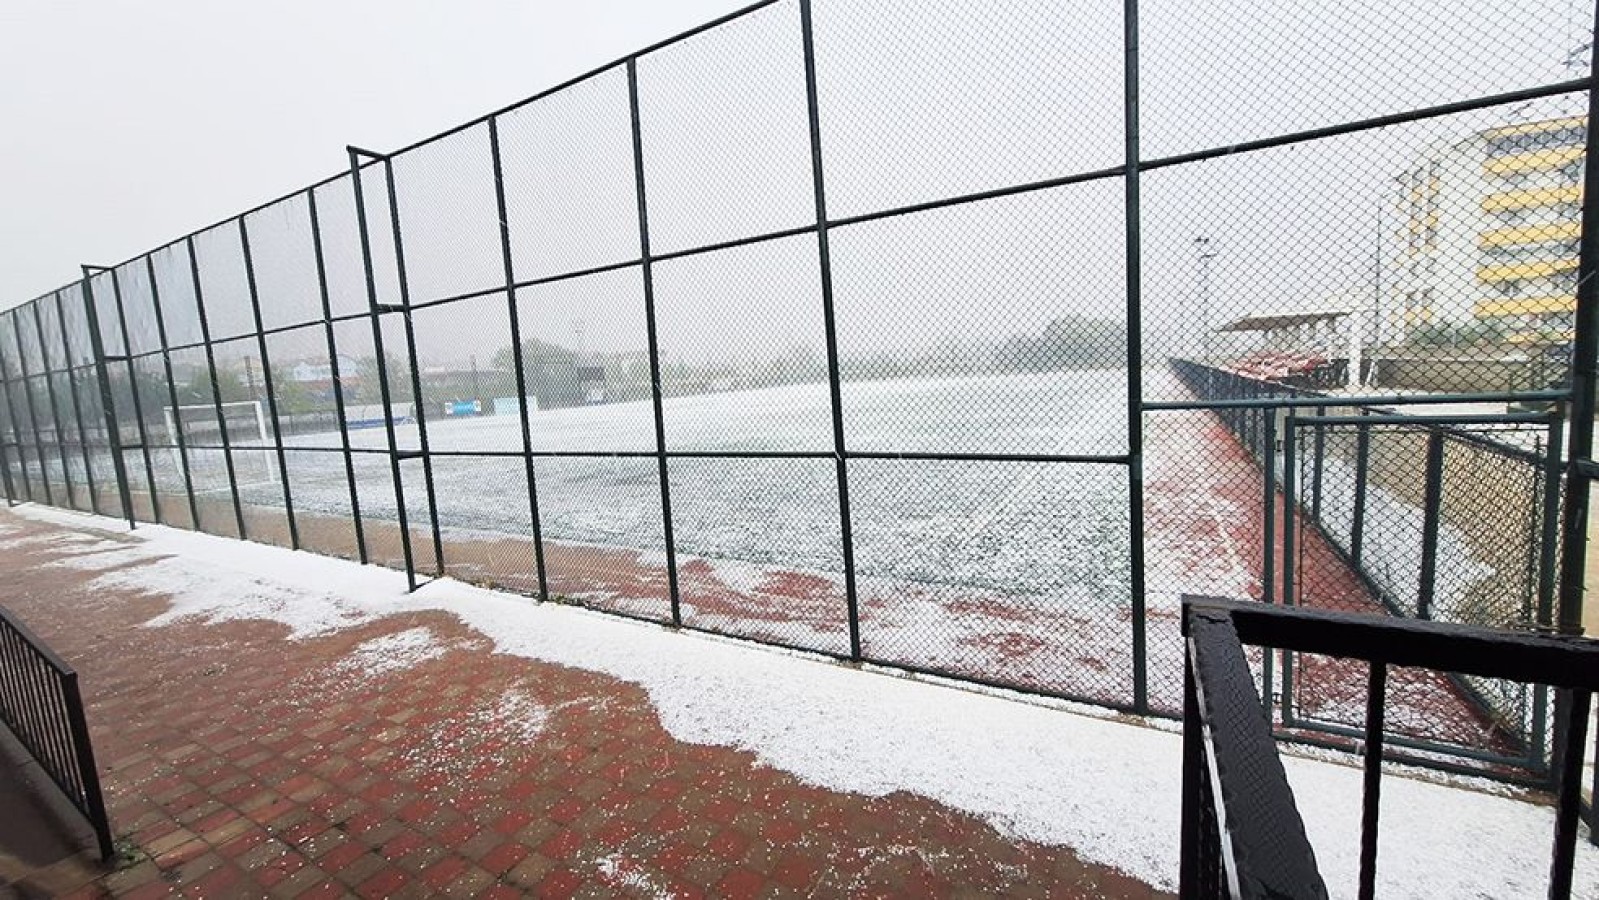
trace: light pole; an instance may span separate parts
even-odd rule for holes
[[[1217,253],[1212,248],[1211,238],[1207,236],[1195,236],[1194,242],[1198,265],[1197,278],[1198,282],[1199,328],[1196,337],[1196,355],[1205,358],[1210,328],[1210,265]]]

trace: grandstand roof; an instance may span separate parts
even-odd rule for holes
[[[1356,309],[1344,308],[1289,312],[1259,313],[1248,315],[1217,327],[1217,332],[1244,332],[1267,331],[1340,319],[1354,313]]]

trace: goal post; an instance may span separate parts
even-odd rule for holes
[[[224,447],[231,448],[233,474],[239,486],[280,484],[279,472],[273,453],[275,446],[263,400],[248,400],[213,404],[163,405],[163,417],[173,466],[181,465],[179,454],[180,440],[187,453],[190,473],[197,490],[222,490],[228,488],[228,459]]]

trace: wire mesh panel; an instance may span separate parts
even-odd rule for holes
[[[507,212],[517,278],[522,280],[559,275],[639,258],[640,251],[629,103],[625,70],[616,67],[500,117],[498,126]]]
[[[351,176],[343,175],[310,191],[316,203],[317,227],[331,314],[340,317],[367,312],[369,306],[359,234],[359,224]]]
[[[1253,140],[1524,88],[1582,74],[1566,67],[1568,55],[1585,37],[1593,17],[1560,0],[1534,0],[1514,5],[1439,5],[1428,0],[1334,6],[1259,5],[1236,0],[1216,0],[1199,4],[1162,0],[1146,0],[1139,5],[1143,153],[1148,159]]]
[[[193,239],[194,254],[198,270],[203,311],[211,340],[218,341],[254,333],[256,326],[243,246],[237,221],[231,221],[199,233]]]
[[[682,612],[686,625],[839,655],[850,653],[848,611],[843,571],[836,471],[830,459],[673,459],[670,470],[672,511]]]
[[[521,407],[517,392],[514,358],[506,299],[502,293],[413,311],[412,319],[416,334],[422,390],[420,404],[426,414],[431,450],[455,452],[522,450]]]
[[[534,450],[591,452],[655,450],[649,352],[641,276],[637,267],[517,290],[526,389],[539,412],[531,424]]]
[[[666,441],[671,450],[737,450],[819,451],[832,449],[832,415],[816,239],[807,235],[663,262],[653,267]]]
[[[129,354],[146,354],[159,351],[162,346],[159,323],[150,276],[145,256],[115,268],[112,287],[120,300],[118,334],[124,334]],[[109,354],[116,354],[108,344],[104,350]],[[97,299],[101,289],[96,286]]]
[[[638,90],[652,251],[662,253],[814,223],[815,215],[805,86],[797,2],[786,0],[642,57],[638,63]]]
[[[329,356],[326,331],[322,325],[316,324],[267,334],[265,340],[271,367],[271,385],[277,413],[277,427],[286,445],[342,448],[339,412],[335,400],[334,365]],[[356,360],[341,356],[337,373],[347,392],[359,370]],[[342,459],[331,460],[342,469]]]
[[[499,225],[487,125],[483,124],[438,139],[394,157],[393,167],[407,283],[412,304],[490,288],[505,282],[499,240]]]
[[[153,272],[155,295],[158,299],[161,317],[166,336],[166,347],[174,349],[198,345],[203,339],[198,301],[191,269],[192,261],[186,242],[180,242],[153,252],[150,256],[150,267]]]
[[[829,215],[837,218],[1104,169],[1123,163],[1122,8],[1120,3],[1077,4],[1069,8],[1046,0],[976,5],[955,0],[874,2],[817,2],[815,17],[818,94],[827,168]]]
[[[526,502],[518,502],[527,495],[525,462],[518,457],[434,457],[433,466],[440,525],[443,535],[446,573],[469,582],[496,586],[528,593],[537,593],[539,585],[530,509]]]
[[[832,243],[846,438],[850,450],[1034,454],[1113,454],[1126,452],[1127,342],[1122,220],[1118,184],[1101,181],[949,208],[836,229]]]
[[[850,462],[851,506],[863,648],[868,658],[1115,704],[1130,704],[1133,677],[1128,504],[1125,472],[1115,467],[1061,463],[884,461],[868,460]]]
[[[349,559],[359,559],[360,551],[356,536],[349,481],[342,452],[328,450],[285,449],[284,456],[290,491],[294,505],[295,521],[301,547],[312,552]]]
[[[1558,386],[1564,373],[1575,285],[1575,208],[1552,204],[1527,214],[1492,210],[1518,188],[1495,174],[1491,136],[1524,116],[1523,107],[1504,106],[1156,171],[1145,178],[1145,257],[1149,297],[1144,338],[1147,356],[1199,359],[1251,375],[1306,387],[1415,392],[1529,391]],[[1529,184],[1570,177],[1559,172],[1535,172],[1523,179]]]
[[[535,461],[549,593],[552,599],[663,621],[671,618],[658,467],[654,458],[545,457]]]
[[[307,194],[302,193],[270,205],[244,217],[263,328],[274,329],[320,321],[323,317]]]

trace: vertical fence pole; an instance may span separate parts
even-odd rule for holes
[[[1351,558],[1354,568],[1359,571],[1362,567],[1364,536],[1364,524],[1367,502],[1367,491],[1371,435],[1369,426],[1361,424],[1356,426],[1357,436],[1354,481],[1354,494],[1350,540]],[[1367,415],[1367,410],[1362,407],[1361,416]]]
[[[10,373],[12,369],[4,365],[4,361],[9,351],[0,346],[0,381],[3,381],[6,405],[11,426],[12,444],[16,452],[23,493],[27,501],[32,502],[34,498],[31,480],[28,473],[26,446],[23,440],[23,422],[13,389],[13,385],[19,383],[19,379],[13,379]],[[10,310],[0,314],[15,332],[15,317]],[[22,388],[26,391],[26,381],[20,381]],[[21,371],[19,362],[17,371]]]
[[[299,535],[293,505],[291,485],[289,477],[271,363],[250,245],[246,217],[241,215],[238,220],[240,240],[245,263],[246,277],[257,338],[267,405],[280,475],[291,549],[300,549]]]
[[[84,707],[77,675],[74,670],[61,676],[61,688],[65,709],[69,718],[70,737],[74,747],[76,769],[81,779],[81,792],[86,808],[85,812],[95,833],[102,861],[109,861],[114,854],[113,840],[84,711]]]
[[[381,159],[387,189],[395,252],[395,258],[400,296],[401,314],[407,349],[413,400],[413,415],[418,431],[419,446],[435,562],[434,576],[444,575],[444,558],[425,408],[414,329],[403,245],[402,229],[392,162],[392,158],[386,156]]]
[[[0,351],[0,391],[4,391],[7,429],[0,437],[0,475],[3,479],[7,508],[14,506],[18,497],[10,468],[11,450],[15,450],[19,463],[19,474],[26,475],[26,464],[23,458],[20,437],[20,423],[16,415],[14,403],[12,402],[11,381],[5,365],[4,353]]]
[[[674,627],[682,624],[665,439],[657,329],[654,301],[653,269],[648,224],[648,213],[637,77],[636,59],[629,59],[626,66],[640,241],[643,290],[652,386],[652,396],[665,545],[667,560],[671,619]]]
[[[117,315],[118,327],[122,337],[128,379],[146,478],[146,482],[150,495],[152,518],[156,524],[162,524],[164,519],[160,506],[158,489],[156,484],[147,431],[143,403],[140,392],[118,271],[110,267],[109,271]]]
[[[409,591],[415,591],[417,585],[399,453],[394,421],[394,410],[387,369],[386,353],[380,316],[382,308],[378,299],[372,259],[369,227],[367,221],[360,158],[364,156],[379,158],[375,155],[349,146],[348,151],[367,294],[375,357],[396,502],[396,512],[403,558]],[[413,400],[413,408],[419,404],[420,397]]]
[[[1550,898],[1568,898],[1572,895],[1576,845],[1581,803],[1581,781],[1589,717],[1593,694],[1585,690],[1564,690],[1560,693],[1569,694],[1563,732],[1566,742],[1557,773],[1556,827],[1552,857],[1549,894]]]
[[[1276,579],[1277,527],[1276,523],[1277,489],[1276,481],[1277,407],[1269,406],[1261,408],[1263,438],[1261,442],[1261,462],[1263,474],[1263,503],[1264,523],[1262,569],[1262,601],[1268,605],[1276,602]]]
[[[329,356],[331,384],[338,420],[342,454],[345,467],[353,527],[359,561],[364,565],[369,561],[361,515],[349,433],[343,384],[333,320],[330,292],[327,277],[324,251],[315,188],[306,191],[314,255],[327,349]]]
[[[30,374],[21,334],[22,327],[21,318],[21,310],[32,310],[33,303],[15,309],[12,315],[13,327],[12,331],[18,358],[18,364],[28,417],[35,447],[35,451],[46,504],[54,506],[53,492],[51,487],[47,463]]]
[[[548,601],[549,595],[531,437],[530,418],[531,411],[528,407],[524,352],[515,285],[515,273],[497,116],[491,116],[488,121],[492,168],[500,230],[500,239],[515,382],[517,391],[523,454],[539,594],[541,600]],[[655,357],[652,341],[652,362]]]
[[[1372,900],[1375,896],[1375,880],[1379,838],[1381,771],[1385,728],[1386,691],[1388,670],[1386,662],[1374,662],[1369,663],[1368,689],[1363,754],[1362,821],[1358,896],[1363,900]]]
[[[1540,479],[1542,483],[1541,506],[1541,531],[1538,543],[1536,602],[1533,620],[1541,628],[1553,627],[1554,603],[1557,575],[1556,571],[1560,521],[1561,454],[1563,443],[1563,420],[1557,417],[1551,424]],[[1548,749],[1548,687],[1540,684],[1533,687],[1532,734],[1529,764],[1535,770],[1545,770],[1549,763],[1545,753]],[[1599,838],[1599,827],[1592,831]]]
[[[1326,452],[1326,427],[1317,422],[1313,434],[1312,483],[1311,488],[1311,517],[1313,524],[1320,526],[1321,522],[1322,493],[1324,460]]]
[[[237,529],[242,540],[248,538],[231,447],[231,440],[223,410],[214,352],[195,245],[192,235],[184,239],[188,253],[204,352],[206,359],[214,409],[219,427],[221,445]],[[180,430],[182,426],[181,419],[177,423]]]
[[[1298,430],[1294,408],[1289,406],[1284,422],[1283,433],[1282,518],[1282,603],[1286,606],[1297,606],[1295,554],[1298,470],[1297,448]],[[1292,651],[1282,650],[1282,667],[1280,712],[1282,724],[1287,728],[1295,721],[1293,684],[1294,668]]]
[[[78,379],[72,360],[72,342],[67,333],[67,323],[62,292],[57,292],[55,296],[56,316],[61,333],[64,364],[63,372],[66,376],[74,426],[77,430],[79,449],[84,468],[84,482],[88,491],[91,511],[97,515],[101,513],[89,447],[89,434],[85,424],[81,399],[78,394]],[[82,277],[83,291],[88,306],[93,307],[89,284],[89,269],[85,266]],[[95,357],[93,364],[97,379],[103,363],[103,357],[92,353]],[[91,332],[91,348],[98,333],[91,317],[89,328]],[[108,446],[116,447],[117,443],[108,431]],[[114,415],[104,418],[108,424],[115,425]],[[102,396],[102,405],[109,401],[109,396]],[[120,459],[120,451],[114,450],[116,457]],[[127,516],[133,525],[130,511]]]
[[[842,562],[844,570],[846,603],[851,659],[859,660],[863,657],[850,501],[847,445],[843,423],[841,378],[824,177],[811,0],[799,0],[803,55],[805,71],[821,295],[828,366],[836,477],[840,517]]]
[[[1582,182],[1591,187],[1582,205],[1570,378],[1571,392],[1570,442],[1565,464],[1564,511],[1561,526],[1561,553],[1556,619],[1560,634],[1581,634],[1586,570],[1590,482],[1582,466],[1592,461],[1595,416],[1596,365],[1599,361],[1599,203],[1592,201],[1592,186],[1599,185],[1599,146],[1591,123],[1586,132]],[[1599,54],[1590,63],[1586,122],[1599,122]],[[1556,731],[1567,717],[1561,713],[1573,701],[1569,691],[1556,691]],[[1558,732],[1553,746],[1554,770],[1562,771],[1566,749]],[[1599,30],[1599,6],[1595,7],[1592,27]]]
[[[1144,505],[1141,310],[1142,289],[1141,254],[1141,142],[1140,121],[1139,13],[1138,0],[1124,0],[1124,215],[1126,266],[1126,303],[1129,488],[1129,572],[1132,613],[1133,671],[1133,706],[1140,714],[1148,712]]]
[[[1438,544],[1441,521],[1440,509],[1444,458],[1444,435],[1440,428],[1429,429],[1424,479],[1423,526],[1420,568],[1416,616],[1421,619],[1432,619],[1432,608],[1436,595],[1435,585]]]
[[[42,326],[41,304],[45,301],[42,299],[30,305],[33,315],[35,333],[41,356],[42,373],[46,394],[46,399],[50,407],[54,441],[62,469],[64,485],[67,495],[66,504],[69,508],[74,504],[73,493],[73,481],[67,456],[65,429],[61,420],[61,408],[51,376],[52,372]]]
[[[145,257],[146,272],[151,292],[153,314],[155,318],[169,401],[173,417],[173,440],[177,447],[191,519],[191,528],[197,531],[202,530],[197,498],[193,482],[186,442],[179,412],[179,405],[168,337],[161,305],[160,292],[153,263],[153,254]]]

